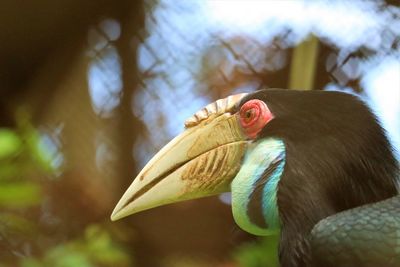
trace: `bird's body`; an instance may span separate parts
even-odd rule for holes
[[[312,262],[312,252],[310,248],[311,231],[316,224],[324,218],[361,205],[377,202],[391,197],[397,194],[396,184],[398,176],[398,166],[384,132],[377,122],[375,117],[366,106],[355,96],[338,92],[313,91],[309,92],[293,91],[261,91],[254,96],[264,100],[273,113],[279,114],[279,120],[272,121],[265,126],[261,135],[278,137],[284,140],[286,151],[286,164],[284,173],[281,177],[278,192],[278,205],[282,228],[280,247],[280,257],[282,266],[306,266]],[[349,266],[361,266],[355,264]]]
[[[199,112],[187,121],[187,130],[171,142],[151,160],[125,194],[114,211],[112,218],[117,219],[141,210],[173,202],[210,195],[230,190],[232,194],[232,208],[234,217],[239,226],[252,234],[265,235],[275,231],[280,231],[279,259],[282,267],[314,267],[343,266],[371,267],[375,266],[390,267],[400,267],[400,199],[397,186],[399,175],[399,166],[383,130],[370,110],[355,96],[338,92],[311,91],[307,92],[275,89],[235,96],[215,102]]]
[[[313,266],[335,267],[340,266],[387,267],[395,267],[400,266],[400,196],[396,196],[386,200],[348,210],[331,216],[320,221],[313,229],[311,233],[311,246]]]

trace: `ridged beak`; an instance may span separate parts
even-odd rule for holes
[[[139,174],[119,201],[111,216],[112,221],[120,219],[134,213],[155,207],[171,203],[213,195],[229,191],[231,181],[239,171],[244,153],[248,143],[239,125],[237,115],[226,112],[210,118],[190,127],[170,142],[152,158]]]

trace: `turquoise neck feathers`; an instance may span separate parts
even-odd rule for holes
[[[232,209],[234,218],[237,224],[244,230],[252,234],[259,235],[268,235],[277,233],[280,227],[279,217],[277,203],[277,187],[285,165],[285,147],[282,140],[271,138],[252,143],[246,153],[242,167],[231,183],[232,201]]]

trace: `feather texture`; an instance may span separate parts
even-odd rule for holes
[[[313,265],[317,266],[334,267],[338,266],[377,267],[400,267],[400,195],[387,200],[376,203],[355,208],[329,217],[319,222],[312,230],[311,244],[313,257]]]

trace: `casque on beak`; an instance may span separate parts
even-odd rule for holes
[[[111,216],[112,221],[120,219],[134,213],[159,206],[180,201],[213,195],[230,190],[230,183],[240,169],[242,159],[248,143],[239,124],[237,116],[231,112],[246,94],[239,94],[214,102],[198,112],[186,121],[186,130],[171,141],[154,156],[138,175],[117,204]]]

